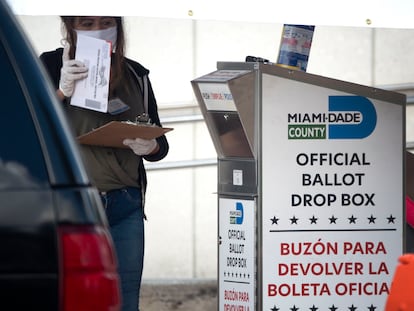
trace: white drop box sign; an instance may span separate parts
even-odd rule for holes
[[[262,225],[263,243],[263,310],[383,310],[399,255],[403,252],[402,236],[404,223],[403,206],[403,130],[404,118],[403,106],[365,97],[263,74],[263,221]]]

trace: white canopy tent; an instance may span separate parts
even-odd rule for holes
[[[137,0],[119,0],[115,1],[95,0],[86,1],[82,0],[59,1],[55,0],[7,0],[16,15],[92,15],[133,16],[171,18],[206,20],[244,21],[255,22],[265,22],[287,24],[321,25],[386,28],[414,28],[413,14],[414,10],[414,0],[355,0],[339,1],[317,0],[309,1],[305,0],[287,1],[261,0],[250,1],[242,0]]]

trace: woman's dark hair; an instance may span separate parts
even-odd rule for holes
[[[122,17],[114,17],[116,21],[117,29],[117,39],[115,49],[115,53],[113,53],[111,60],[111,64],[110,95],[114,89],[123,82],[124,76],[122,72],[125,65],[124,63],[125,61],[124,57],[125,53],[125,37]],[[74,25],[76,16],[61,16],[62,26],[62,32],[65,40],[70,44],[70,48],[69,55],[72,60],[75,57],[76,43],[76,33],[74,29]]]

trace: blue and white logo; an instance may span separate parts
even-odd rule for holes
[[[329,96],[328,103],[328,112],[300,113],[288,113],[288,139],[293,140],[314,140],[329,139],[333,140],[340,139],[362,139],[367,137],[372,134],[376,127],[377,121],[377,116],[375,108],[373,104],[368,98],[360,96]]]
[[[241,202],[236,202],[235,209],[230,211],[230,224],[235,224],[240,225],[243,223],[244,215],[244,211],[243,206]]]
[[[328,126],[329,134],[329,139],[362,139],[368,137],[375,129],[377,121],[377,115],[373,103],[365,97],[359,96],[329,96],[329,113],[338,112],[338,116],[342,115],[341,122],[342,124],[335,123]],[[342,117],[344,116],[349,116],[349,122]]]

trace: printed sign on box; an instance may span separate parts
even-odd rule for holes
[[[395,268],[402,251],[402,238],[404,222],[403,207],[403,133],[401,125],[403,121],[403,107],[364,97],[271,76],[263,75],[263,214],[262,222],[263,250],[263,310],[352,310],[383,311]]]
[[[219,198],[219,234],[220,238],[219,245],[219,302],[219,311],[237,310],[248,311],[254,311],[255,299],[255,261],[254,214],[255,204],[253,200],[246,200]]]

